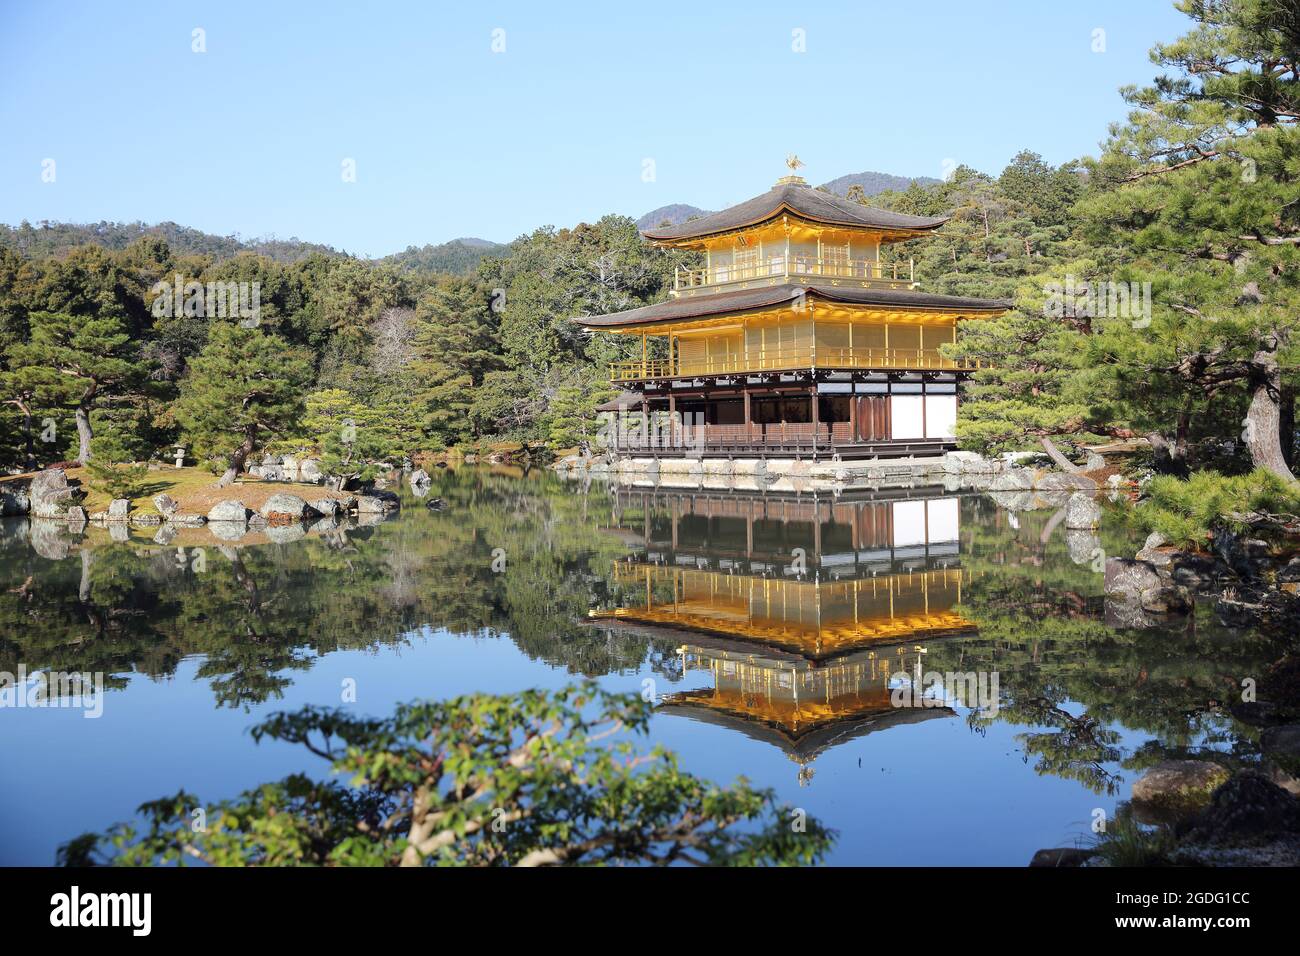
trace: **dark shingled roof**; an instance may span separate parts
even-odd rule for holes
[[[674,226],[658,227],[642,231],[645,237],[654,240],[679,240],[700,238],[766,222],[787,211],[801,218],[828,225],[893,230],[932,230],[945,223],[949,217],[931,218],[912,216],[863,205],[802,184],[779,183],[768,192],[722,211]]]
[[[617,412],[633,406],[639,406],[642,400],[642,392],[622,390],[610,400],[597,406],[595,410],[599,412]]]
[[[682,297],[647,306],[602,316],[577,317],[572,320],[589,328],[598,329],[730,314],[781,305],[793,301],[804,293],[830,301],[852,304],[872,305],[908,311],[954,311],[976,313],[998,313],[1009,309],[1012,303],[1006,301],[943,295],[901,290],[806,286],[789,283],[692,297]]]

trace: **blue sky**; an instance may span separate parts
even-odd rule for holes
[[[1150,46],[1185,32],[1188,21],[1165,0],[1044,0],[806,3],[328,3],[73,3],[0,0],[0,221],[172,221],[221,234],[295,236],[370,256],[470,234],[503,242],[542,224],[565,226],[613,212],[636,216],[672,201],[716,209],[764,191],[783,172],[783,156],[797,151],[812,183],[863,170],[939,177],[950,160],[995,173],[1022,147],[1057,162],[1095,151],[1109,123],[1125,115],[1117,87],[1151,79]],[[194,28],[203,29],[207,52],[192,52]],[[41,181],[45,159],[54,159],[55,182]],[[355,160],[356,182],[343,181],[345,159]],[[1097,28],[1105,30],[1105,52],[1092,52]],[[494,30],[503,30],[504,52],[492,52]],[[795,52],[795,30],[804,30],[805,52]],[[642,173],[653,159],[653,182]]]

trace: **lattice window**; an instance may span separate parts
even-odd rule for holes
[[[822,255],[824,274],[836,276],[847,275],[849,268],[849,247],[847,243],[843,245],[823,245]]]
[[[754,277],[757,273],[759,262],[759,250],[755,248],[737,248],[735,254],[736,274],[737,278]]]

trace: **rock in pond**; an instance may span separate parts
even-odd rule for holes
[[[359,514],[365,514],[382,513],[397,510],[401,501],[395,493],[384,491],[377,491],[372,494],[358,497],[356,506]]]
[[[1035,473],[1029,469],[1015,468],[1006,471],[996,477],[989,485],[989,491],[1028,491],[1034,488],[1036,481]]]
[[[332,516],[338,513],[340,509],[340,502],[336,499],[327,497],[315,500],[309,503],[311,508],[320,515],[325,516]]]
[[[1205,760],[1173,760],[1162,762],[1148,770],[1134,782],[1132,789],[1133,802],[1164,816],[1185,816],[1196,812],[1208,805],[1215,790],[1230,778],[1229,771],[1217,763]]]
[[[1080,847],[1065,847],[1040,849],[1035,853],[1028,866],[1032,868],[1065,868],[1081,866],[1097,854],[1096,850]]]
[[[152,499],[155,509],[165,518],[169,519],[176,515],[179,510],[179,504],[169,496],[165,494],[158,494]]]
[[[1098,487],[1096,482],[1086,476],[1062,472],[1051,472],[1038,479],[1035,485],[1036,490],[1045,491],[1073,491],[1090,493],[1095,493]]]
[[[240,524],[241,528],[246,526],[249,510],[242,501],[228,499],[218,503],[211,508],[207,516],[208,523]]]
[[[1104,579],[1104,590],[1107,597],[1156,613],[1185,610],[1190,604],[1182,590],[1163,579],[1155,567],[1146,562],[1113,557],[1106,560]]]
[[[260,510],[261,515],[274,523],[281,523],[287,521],[298,521],[319,516],[320,512],[300,497],[286,493],[277,493],[268,498]]]
[[[61,469],[54,468],[43,471],[32,478],[28,491],[30,506],[30,513],[35,517],[62,517],[75,502],[75,493],[68,483],[66,473]]]
[[[1294,866],[1300,863],[1300,800],[1272,782],[1256,770],[1246,770],[1236,774],[1214,792],[1209,804],[1194,820],[1182,839],[1174,857],[1176,863],[1206,865],[1279,865]]]
[[[1264,771],[1274,783],[1296,796],[1300,796],[1300,723],[1266,728],[1261,734],[1260,740],[1264,758]]]

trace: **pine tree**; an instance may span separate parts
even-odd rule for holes
[[[225,457],[228,464],[217,486],[227,486],[235,480],[259,441],[292,428],[303,412],[302,392],[312,373],[309,361],[277,336],[231,322],[214,323],[206,346],[191,363],[176,405],[176,415],[199,457]]]
[[[73,409],[78,436],[77,462],[84,464],[91,460],[93,432],[91,412],[108,404],[130,400],[132,390],[142,385],[145,368],[121,320],[111,316],[101,318],[76,316],[63,313],[33,312],[30,316],[30,340],[13,347],[9,372],[5,374],[3,384],[6,400],[29,412],[33,404]]]
[[[1090,240],[1110,252],[1112,263],[1128,264],[1157,288],[1154,320],[1143,330],[1151,344],[1134,350],[1131,323],[1111,317],[1100,331],[1117,337],[1105,354],[1120,378],[1143,378],[1185,395],[1184,402],[1235,407],[1239,395],[1249,404],[1241,433],[1254,464],[1289,480],[1295,434],[1294,413],[1300,343],[1300,130],[1300,36],[1294,4],[1270,0],[1183,0],[1178,7],[1196,22],[1186,37],[1153,49],[1153,60],[1172,72],[1146,88],[1122,91],[1134,109],[1126,124],[1115,127],[1101,159],[1091,165],[1096,192],[1080,205]]]

